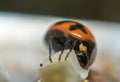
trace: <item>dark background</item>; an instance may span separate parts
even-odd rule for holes
[[[14,12],[23,13],[33,14],[44,15],[59,16],[63,17],[67,17],[87,19],[101,20],[108,21],[120,22],[120,0],[0,0],[0,11]]]

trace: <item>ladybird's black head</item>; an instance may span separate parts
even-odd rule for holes
[[[81,41],[83,42],[78,42],[74,49],[77,56],[78,60],[80,64],[83,68],[88,69],[89,67],[92,63],[93,62],[96,55],[96,45],[93,43],[89,41]]]

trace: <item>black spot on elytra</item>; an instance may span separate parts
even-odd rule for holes
[[[72,31],[73,30],[79,30],[77,29],[81,30],[83,30],[81,31],[87,34],[86,30],[85,30],[83,25],[82,24],[78,24],[73,26],[72,26],[68,29]]]
[[[68,22],[73,22],[77,24],[75,25],[70,27],[69,30],[73,31],[71,30],[78,30],[76,29],[83,30],[81,31],[87,34],[86,30],[84,29],[84,25],[81,24],[73,21],[59,21],[61,22],[57,22],[56,25],[62,24]]]

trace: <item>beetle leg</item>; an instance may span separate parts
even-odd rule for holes
[[[51,59],[52,51],[52,45],[53,37],[52,35],[49,39],[49,60],[52,64],[52,57]]]
[[[59,62],[60,62],[62,55],[67,43],[71,41],[69,40],[67,40],[64,44],[64,45],[59,56]]]
[[[66,61],[69,55],[72,50],[76,45],[77,40],[75,40],[71,46],[71,47],[65,58]]]

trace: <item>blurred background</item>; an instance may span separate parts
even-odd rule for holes
[[[111,21],[120,22],[120,0],[0,0],[0,11],[14,12],[21,13],[33,14],[44,15],[59,16],[63,17],[67,17],[87,19],[102,20],[107,21]]]
[[[41,62],[48,57],[48,49],[45,44],[44,41],[44,37],[47,31],[50,27],[50,26],[56,22],[63,20],[74,20],[79,22],[87,26],[92,32],[96,40],[97,46],[97,55],[95,63],[91,66],[91,69],[95,70],[100,73],[104,75],[108,79],[109,77],[109,82],[120,82],[119,73],[120,75],[120,66],[118,62],[120,62],[120,8],[120,0],[0,0],[0,68],[2,68],[6,69],[9,73],[13,81],[14,82],[35,82],[39,79],[38,76],[39,74],[38,69]]]

